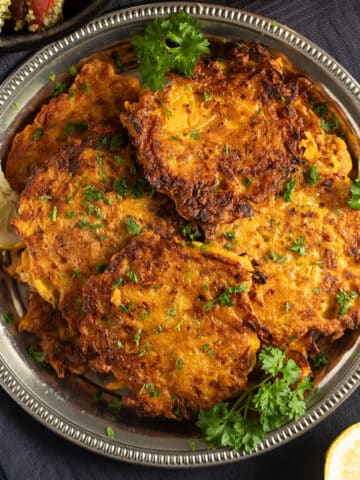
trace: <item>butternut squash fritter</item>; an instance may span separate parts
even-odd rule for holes
[[[360,297],[352,299],[346,312],[341,316],[341,306],[336,297],[342,292],[359,294],[360,290],[360,244],[359,227],[360,213],[347,207],[347,200],[349,196],[350,180],[321,177],[316,185],[298,184],[291,196],[291,202],[285,202],[283,198],[278,198],[256,208],[254,217],[218,226],[211,244],[250,258],[254,269],[252,276],[254,283],[249,294],[254,315],[249,324],[258,334],[262,342],[286,349],[292,342],[316,332],[336,338],[340,337],[346,328],[357,328],[360,322]]]
[[[28,125],[19,133],[15,136],[6,162],[6,176],[11,186],[19,192],[24,188],[34,166],[42,165],[56,152],[62,148],[71,146],[75,155],[77,148],[80,155],[83,141],[88,147],[94,147],[101,136],[111,137],[118,133],[120,129],[118,120],[120,113],[124,111],[124,101],[136,101],[141,91],[141,87],[137,79],[120,76],[115,73],[111,64],[98,60],[94,60],[84,65],[68,92],[52,98],[48,104],[44,105],[36,116],[32,124]]]
[[[85,148],[75,159],[67,152],[62,152],[40,168],[34,173],[20,197],[19,206],[20,213],[14,220],[15,228],[26,244],[21,264],[15,269],[22,280],[27,282],[45,300],[59,309],[68,321],[71,332],[76,334],[76,328],[81,311],[81,287],[92,274],[104,268],[112,254],[124,246],[131,237],[147,230],[152,230],[165,237],[173,235],[176,231],[178,219],[176,214],[167,198],[160,195],[154,195],[149,185],[142,176],[141,169],[131,160],[131,149],[129,145],[120,147],[114,153],[111,147],[111,138],[106,141],[103,137],[97,149]]]
[[[303,101],[302,93],[309,87],[310,81],[299,75],[289,74],[284,70],[281,60],[274,57],[259,44],[244,44],[224,47],[223,60],[206,60],[197,64],[194,75],[190,78],[173,74],[168,75],[169,81],[164,90],[153,93],[146,91],[141,96],[139,102],[129,106],[129,112],[121,116],[123,125],[128,129],[136,149],[139,162],[145,167],[145,175],[154,188],[172,197],[179,213],[188,220],[197,220],[206,225],[228,222],[240,217],[252,217],[254,204],[271,199],[273,195],[283,191],[285,182],[290,173],[299,167],[303,149],[299,143],[304,136],[302,119],[294,105]],[[256,182],[245,185],[254,178]]]
[[[191,245],[175,240],[163,240],[153,234],[146,234],[130,242],[122,251],[113,256],[104,273],[92,277],[83,288],[83,306],[85,314],[81,323],[80,343],[85,354],[91,358],[90,365],[97,372],[111,372],[116,379],[110,387],[131,389],[133,394],[122,399],[125,403],[136,408],[139,413],[153,417],[162,415],[168,418],[186,417],[200,408],[209,408],[219,401],[230,397],[246,386],[248,372],[253,368],[259,343],[256,333],[246,327],[245,318],[252,313],[247,291],[251,284],[250,261],[227,252],[221,253],[216,249],[210,248],[203,252],[200,244]]]

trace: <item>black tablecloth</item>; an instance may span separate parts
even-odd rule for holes
[[[226,466],[201,469],[176,470],[139,467],[107,459],[84,450],[64,440],[40,425],[12,401],[4,391],[0,390],[0,480],[45,479],[58,480],[78,479],[115,480],[119,479],[134,480],[141,479],[154,480],[159,478],[177,480],[219,480],[232,479],[321,480],[325,451],[333,439],[345,428],[351,424],[360,420],[360,391],[355,392],[339,409],[312,430],[301,437],[278,449],[255,458]],[[225,4],[263,14],[291,27],[315,42],[336,58],[360,82],[360,0],[250,0],[228,1],[223,0]],[[0,82],[20,62],[27,57],[30,52],[0,55]],[[135,4],[128,1],[109,1],[109,10]]]

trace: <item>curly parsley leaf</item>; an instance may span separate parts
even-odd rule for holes
[[[161,90],[163,86],[167,81],[165,73],[171,70],[183,74],[188,77],[192,76],[196,63],[201,55],[209,54],[209,43],[207,39],[203,37],[197,20],[191,17],[185,12],[181,11],[171,15],[167,18],[157,18],[147,25],[143,33],[139,34],[135,34],[132,38],[132,42],[139,60],[139,70],[144,86],[151,89],[152,91]]]
[[[340,306],[339,315],[340,317],[344,316],[347,312],[351,305],[351,301],[355,299],[359,296],[357,292],[353,291],[353,292],[348,293],[344,290],[342,288],[336,296],[336,299]]]
[[[282,426],[286,421],[297,419],[305,413],[306,407],[304,394],[313,387],[308,376],[300,382],[300,369],[292,359],[288,359],[283,351],[271,346],[266,348],[259,353],[259,364],[265,375],[264,379],[257,384],[253,385],[240,396],[231,407],[227,401],[219,403],[209,410],[201,410],[196,424],[205,434],[206,440],[212,445],[218,447],[228,447],[246,452],[250,452],[260,444],[269,430]],[[252,413],[248,415],[250,409]]]

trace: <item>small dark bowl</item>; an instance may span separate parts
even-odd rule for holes
[[[106,0],[90,0],[86,1],[78,0],[73,0],[64,3],[64,20],[58,24],[46,30],[38,32],[30,32],[26,30],[19,32],[3,32],[0,36],[0,53],[12,51],[27,50],[38,48],[47,44],[75,30],[86,23],[102,11],[109,2]]]

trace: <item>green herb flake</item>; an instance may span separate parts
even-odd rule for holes
[[[142,329],[141,328],[137,330],[137,332],[134,337],[134,342],[136,346],[139,346],[140,344],[142,332]]]
[[[110,56],[112,60],[115,72],[116,73],[121,73],[125,71],[125,67],[122,62],[118,51],[112,51]]]
[[[36,128],[34,131],[33,136],[33,140],[37,141],[38,140],[42,137],[43,133],[43,129],[39,128]]]
[[[358,297],[358,293],[354,291],[349,293],[347,293],[344,289],[340,289],[339,293],[336,295],[336,299],[340,306],[339,315],[341,317],[345,315],[350,307],[351,307],[352,300],[354,300]]]
[[[293,244],[289,248],[290,250],[295,252],[302,256],[306,255],[306,248],[305,241],[304,237],[300,236],[296,238]]]
[[[117,348],[118,350],[122,350],[124,347],[124,346],[120,340],[118,340],[117,343]]]
[[[125,222],[127,231],[130,235],[138,235],[141,233],[141,229],[139,225],[130,217],[128,217]]]
[[[114,398],[114,399],[107,403],[107,407],[118,412],[120,411],[122,407],[122,403],[118,398]]]
[[[138,283],[139,281],[137,276],[136,273],[132,271],[128,271],[126,274],[129,280],[134,283]]]
[[[323,353],[317,353],[311,360],[311,365],[312,369],[321,369],[328,365],[329,361],[328,357]]]
[[[198,140],[200,138],[200,134],[201,132],[194,130],[196,131],[193,131],[189,133],[190,137],[190,139],[194,140]]]
[[[3,313],[3,319],[6,324],[13,324],[15,319],[15,317],[14,313],[9,311],[10,312],[7,312]]]
[[[175,363],[178,370],[182,371],[184,367],[184,363],[182,359],[178,358],[177,358]]]
[[[253,183],[254,181],[253,179],[249,177],[245,177],[242,182],[245,187],[246,185],[246,187]]]
[[[49,216],[52,221],[52,222],[56,222],[57,218],[57,207],[55,206],[54,205],[51,213]]]
[[[232,155],[231,154],[231,150],[229,145],[227,144],[225,144],[224,151],[225,149],[225,154],[228,156]]]
[[[67,88],[67,84],[64,82],[56,82],[52,95],[54,97],[55,97],[61,94],[66,92]]]
[[[210,93],[206,92],[204,92],[204,98],[205,102],[207,102],[212,98]]]
[[[288,302],[286,302],[285,305],[285,312],[287,312],[287,313],[291,310],[292,304]]]
[[[154,331],[155,334],[159,334],[163,332],[164,324],[162,323],[160,323]]]
[[[175,326],[175,330],[177,331],[181,331],[182,321],[182,320]]]
[[[284,188],[284,192],[283,197],[286,202],[292,202],[291,195],[295,187],[295,179],[291,177],[285,181]]]
[[[52,196],[48,195],[41,195],[43,196],[39,196],[39,200],[42,201],[46,202],[52,199]]]
[[[223,234],[224,237],[229,240],[234,240],[236,236],[236,232],[227,232]]]
[[[270,250],[269,254],[269,258],[275,262],[275,263],[279,263],[281,264],[286,262],[287,258],[286,256],[281,256],[275,252],[271,250]]]
[[[73,204],[73,197],[71,194],[67,196],[66,199],[67,203],[71,204],[72,202]]]
[[[105,268],[106,268],[106,264],[104,263],[100,263],[95,266],[95,272],[98,274],[104,272]]]
[[[72,122],[68,121],[64,127],[64,133],[67,135],[75,134],[79,134],[83,133],[88,130],[88,125],[84,123],[78,122]]]
[[[114,440],[115,438],[115,434],[113,428],[111,426],[107,426],[105,430],[106,435],[110,440]]]
[[[28,353],[30,357],[34,360],[34,362],[42,364],[45,360],[46,356],[46,353],[41,351],[35,351],[34,347],[32,346],[30,346],[28,350]]]
[[[205,312],[209,311],[216,303],[218,303],[223,306],[231,307],[234,305],[231,299],[231,295],[234,294],[244,292],[248,289],[248,285],[247,283],[243,283],[234,287],[227,287],[224,291],[224,292],[214,299],[208,302],[204,305],[203,310]]]
[[[122,284],[123,286],[124,280],[123,278],[119,278],[117,281],[112,284],[112,289],[114,289],[120,287]]]
[[[15,110],[19,110],[20,108],[20,104],[18,102],[14,102],[11,106],[12,109]]]
[[[77,70],[75,66],[73,65],[68,69],[68,73],[73,76],[77,75]]]
[[[193,227],[191,223],[187,223],[182,227],[181,232],[183,236],[192,242],[197,240],[201,238],[202,236],[202,234],[197,228]]]
[[[337,117],[335,116],[333,116],[326,120],[324,119],[320,121],[320,127],[324,129],[326,133],[332,133],[339,129],[340,125],[340,123]]]
[[[318,167],[312,165],[306,173],[305,176],[306,182],[311,185],[315,185],[319,180],[320,179],[320,175],[318,173]]]
[[[127,179],[124,177],[122,177],[122,178],[114,180],[114,185],[113,187],[115,191],[118,195],[123,197],[127,196],[128,192],[128,186]]]
[[[71,276],[72,279],[75,279],[80,278],[81,274],[81,272],[76,268],[75,267],[72,271]]]
[[[113,135],[110,142],[110,149],[112,150],[117,149],[125,145],[125,140],[123,134],[115,134],[117,135]]]
[[[314,287],[312,291],[313,291],[314,294],[319,294],[321,291],[321,289],[317,287]]]
[[[177,313],[175,308],[171,308],[169,309],[168,309],[166,313],[169,316],[173,316],[174,318],[177,314]]]
[[[86,81],[85,83],[81,83],[80,85],[82,89],[85,93],[88,93],[90,91],[90,87],[88,83]]]
[[[229,242],[223,245],[223,247],[228,250],[229,250],[233,249],[233,244]]]
[[[163,100],[160,99],[159,102],[160,105],[165,112],[166,114],[166,118],[169,119],[173,116],[173,114],[171,110],[167,107]]]
[[[360,210],[360,155],[358,158],[358,176],[354,181],[350,189],[350,197],[347,203],[349,207],[356,210]]]

